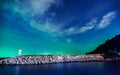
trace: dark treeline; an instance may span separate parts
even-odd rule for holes
[[[89,53],[86,54],[104,54],[106,56],[114,56],[118,55],[118,54],[120,51],[120,34],[118,35],[117,35],[113,38],[108,40],[103,44],[99,46],[93,51]]]

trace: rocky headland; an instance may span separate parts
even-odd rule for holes
[[[20,56],[9,58],[4,59],[0,60],[0,65],[22,65],[37,64],[44,64],[57,63],[62,62],[60,63],[74,62],[81,62],[96,61],[103,61],[104,60],[103,56],[102,56],[99,54],[90,54],[86,55],[38,55],[32,56],[34,55],[26,56]]]

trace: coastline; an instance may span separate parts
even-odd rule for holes
[[[96,61],[100,62],[105,61],[113,61],[113,59],[104,59],[104,57],[99,54],[86,54],[84,55],[34,55],[24,56],[20,56],[9,58],[4,59],[0,60],[0,65],[34,65],[45,64],[60,63],[76,62],[89,62]],[[120,59],[114,59],[116,60],[120,60]]]

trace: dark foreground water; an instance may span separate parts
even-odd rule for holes
[[[54,64],[38,65],[34,65],[18,66],[0,66],[0,75],[120,75],[120,62],[75,62],[71,63],[60,63]]]

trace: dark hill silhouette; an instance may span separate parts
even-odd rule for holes
[[[100,54],[104,53],[105,54],[111,51],[118,52],[120,52],[120,34],[118,35],[117,35],[113,38],[109,40],[108,40],[103,44],[99,46],[93,51],[89,53],[86,54],[93,54],[100,53]]]

